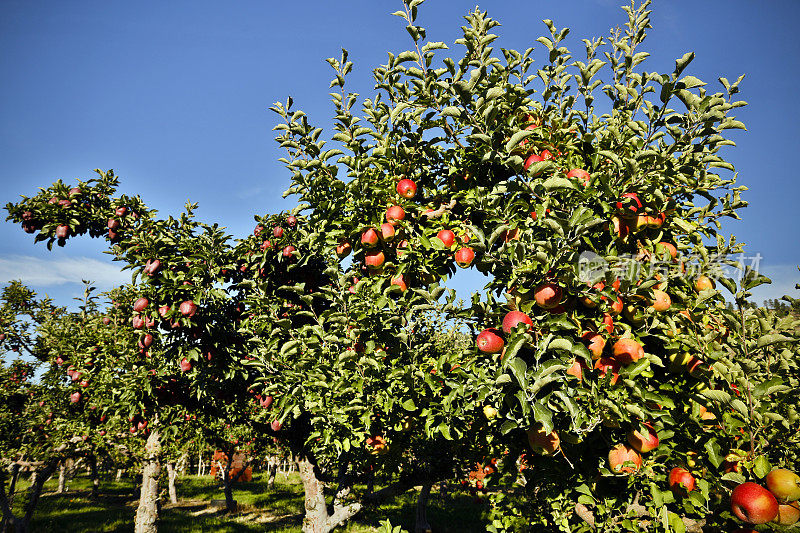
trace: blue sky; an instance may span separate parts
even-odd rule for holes
[[[329,130],[331,110],[327,87],[333,73],[324,60],[347,48],[355,65],[348,88],[365,96],[373,94],[370,70],[386,60],[386,51],[397,53],[412,45],[400,19],[388,14],[402,7],[399,1],[210,2],[206,1],[132,2],[83,0],[75,2],[4,0],[0,7],[0,205],[58,179],[90,178],[93,168],[113,168],[122,178],[121,193],[138,194],[164,215],[178,213],[187,199],[200,204],[199,217],[228,226],[230,234],[241,236],[252,231],[253,215],[291,208],[294,201],[279,198],[289,181],[272,130],[277,118],[267,107],[291,95],[313,122]],[[800,79],[800,37],[796,29],[800,8],[798,1],[655,1],[653,28],[644,47],[651,54],[645,69],[671,72],[675,59],[690,50],[698,55],[687,71],[718,88],[715,79],[746,74],[740,96],[751,105],[737,111],[749,130],[732,135],[738,146],[725,154],[740,173],[740,183],[750,187],[742,222],[728,222],[723,229],[747,243],[749,252],[763,256],[761,267],[777,284],[756,294],[759,301],[794,291],[800,257],[796,212],[800,183],[794,173],[799,115],[795,92]],[[102,255],[105,243],[84,238],[49,253],[13,224],[0,221],[0,282],[16,277],[65,304],[81,293],[80,278],[94,279],[104,289],[130,278]],[[624,22],[619,0],[525,1],[494,0],[481,6],[502,23],[497,46],[523,50],[547,30],[541,22],[545,17],[572,29],[567,44],[578,58],[583,37],[606,36],[609,29]],[[452,42],[459,37],[464,14],[475,6],[474,0],[430,0],[420,8],[419,23],[427,28],[429,40],[448,42],[454,55],[462,51]],[[464,293],[480,279],[458,279],[456,285]]]

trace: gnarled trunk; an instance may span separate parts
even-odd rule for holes
[[[22,517],[16,517],[13,513],[12,507],[13,503],[6,492],[5,487],[5,473],[0,474],[0,505],[3,517],[2,522],[3,530],[16,533],[26,533],[30,531],[30,523],[39,500],[45,481],[51,476],[58,464],[58,459],[54,458],[44,465],[42,469],[35,469],[31,476],[32,482],[28,489],[28,500],[23,509],[24,513]],[[16,480],[16,476],[12,480],[12,485]]]
[[[176,472],[175,463],[169,461],[166,466],[167,466],[168,480],[168,492],[171,504],[178,504],[177,494],[175,484]]]
[[[146,442],[145,449],[145,458],[142,471],[142,483],[138,507],[135,518],[135,533],[157,533],[157,526],[159,511],[158,497],[159,493],[159,477],[161,472],[160,455],[161,451],[160,434],[158,430],[153,428]]]
[[[324,482],[318,479],[314,471],[314,464],[306,457],[301,456],[297,462],[300,475],[304,488],[305,502],[304,500],[305,514],[302,526],[303,533],[328,533],[338,526],[344,523],[360,511],[362,504],[357,502],[344,505],[344,499],[349,493],[350,487],[345,487],[339,490],[334,499],[334,511],[332,515],[328,514],[324,492],[325,486]]]

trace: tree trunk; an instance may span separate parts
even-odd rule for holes
[[[159,509],[159,478],[161,470],[160,458],[161,448],[159,431],[153,428],[146,442],[145,449],[145,457],[142,472],[142,484],[139,502],[135,518],[135,533],[157,533],[157,528]]]
[[[426,514],[427,505],[432,486],[432,482],[426,480],[423,484],[418,497],[416,512],[416,518],[415,533],[432,533],[432,529],[427,519]]]
[[[301,456],[297,461],[298,469],[304,488],[304,500],[305,513],[302,526],[302,533],[328,533],[338,526],[344,523],[361,510],[361,504],[357,502],[344,505],[343,500],[349,493],[349,487],[341,488],[334,499],[334,513],[329,516],[324,493],[325,484],[316,477],[313,464],[308,458]]]
[[[90,497],[93,500],[97,500],[99,496],[99,484],[100,484],[97,460],[96,456],[93,453],[88,456],[88,467],[90,478],[92,481],[92,487]]]
[[[279,459],[275,456],[270,456],[268,459],[268,481],[267,486],[268,490],[274,490],[274,483],[278,468],[278,463]]]
[[[116,481],[118,482],[120,481],[122,476],[123,470],[118,468],[116,472]]]
[[[16,483],[19,477],[19,472],[20,468],[18,464],[11,465],[12,474],[11,481],[9,486],[8,497],[8,502],[10,507],[13,508],[15,496]]]
[[[168,478],[168,490],[170,501],[173,505],[178,503],[177,494],[175,484],[176,471],[174,462],[168,462],[166,466],[167,466]]]
[[[57,493],[61,494],[65,492],[66,484],[66,460],[60,461],[59,470],[59,475]]]

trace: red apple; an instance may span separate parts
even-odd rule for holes
[[[584,342],[591,353],[593,359],[599,359],[602,355],[606,342],[604,338],[598,332],[587,331],[582,334],[581,338]]]
[[[374,228],[369,228],[362,234],[361,239],[361,244],[366,248],[371,248],[375,247],[378,243],[380,238],[378,234]]]
[[[190,361],[186,358],[185,357],[179,362],[180,369],[183,373],[188,372],[192,369],[192,365]]]
[[[70,395],[70,403],[77,403],[80,401],[81,397],[81,393],[79,392],[75,392]]]
[[[182,315],[186,317],[192,317],[196,312],[198,308],[196,304],[192,300],[188,300],[181,303],[179,307],[179,310]]]
[[[260,404],[262,408],[268,408],[272,405],[273,401],[273,397],[271,396],[267,396],[260,400]]]
[[[123,215],[124,217],[127,212],[127,207],[119,207],[115,209],[115,213],[116,215],[122,217]]]
[[[400,287],[400,290],[404,292],[405,291],[407,290],[407,285],[402,274],[397,277],[391,279],[391,285]]]
[[[639,470],[642,465],[642,457],[635,449],[625,444],[618,444],[609,452],[608,457],[609,467],[612,472],[619,473],[633,473]],[[625,463],[633,463],[629,465],[625,466]]]
[[[599,371],[601,378],[604,378],[608,372],[611,372],[612,377],[610,381],[610,385],[615,385],[619,379],[619,371],[621,366],[619,362],[612,358],[606,357],[600,357],[595,363],[594,368]]]
[[[669,478],[669,488],[676,494],[687,494],[695,489],[695,479],[689,471],[680,467],[675,467],[670,471]]]
[[[283,236],[284,231],[282,227],[278,226],[277,226],[273,228],[273,235],[275,238],[279,238]]]
[[[524,169],[527,171],[529,167],[533,164],[537,162],[540,162],[544,160],[542,157],[536,154],[530,154],[524,163]],[[539,175],[538,173],[537,176]]]
[[[403,179],[398,182],[396,187],[397,193],[402,197],[408,199],[412,199],[416,194],[417,190],[417,186],[415,182],[409,179]]]
[[[583,186],[587,186],[589,183],[591,178],[590,174],[586,171],[582,169],[571,169],[567,174],[567,178],[573,178],[581,181]]]
[[[385,215],[386,221],[394,226],[398,225],[400,221],[405,220],[405,212],[402,206],[394,205],[387,208]]]
[[[733,491],[731,495],[731,510],[735,516],[744,521],[751,524],[765,524],[775,519],[778,514],[778,503],[774,495],[767,489],[753,482],[746,482],[737,486]]]
[[[60,239],[66,239],[69,235],[70,231],[70,227],[66,224],[62,224],[58,226],[57,227],[55,231],[55,236]]]
[[[296,226],[297,222],[297,218],[293,215],[290,215],[286,217],[286,222],[288,226],[292,228]]]
[[[146,297],[141,297],[134,302],[133,309],[136,312],[141,312],[145,310],[149,305],[149,301]]]
[[[393,225],[387,222],[382,224],[380,228],[381,234],[381,239],[386,242],[390,242],[394,240],[396,233]]]
[[[292,245],[288,245],[282,249],[282,256],[286,258],[289,258],[293,256],[293,254],[296,250],[296,248]]]
[[[384,253],[380,250],[371,250],[365,254],[365,263],[369,269],[378,269],[382,267],[385,261],[385,257]]]
[[[472,263],[474,261],[475,255],[474,251],[470,247],[465,247],[457,250],[454,257],[456,262],[459,267],[464,268],[468,268]]]
[[[485,353],[493,354],[502,351],[504,346],[504,342],[498,330],[494,328],[488,328],[479,333],[476,339],[476,343],[479,350]]]
[[[644,350],[642,345],[637,340],[624,338],[618,340],[613,347],[614,358],[621,364],[628,364],[632,362],[635,362],[644,357]]]
[[[445,247],[450,248],[454,244],[455,240],[455,235],[453,231],[446,229],[441,230],[437,233],[437,237],[444,243]]]
[[[638,429],[631,429],[627,435],[627,439],[630,445],[640,453],[645,453],[651,451],[659,446],[659,439],[657,434],[650,424],[644,424],[648,429],[647,435],[643,435]]]
[[[544,309],[551,309],[555,307],[560,303],[562,296],[562,289],[557,285],[548,282],[540,285],[535,289],[534,298],[538,306]]]
[[[350,254],[352,249],[352,245],[347,241],[342,241],[336,248],[336,253],[339,258],[343,258]]]
[[[280,431],[282,424],[277,420],[273,420],[270,425],[272,430],[276,432]]]
[[[520,323],[528,324],[528,329],[533,326],[531,318],[526,314],[522,312],[514,310],[506,314],[502,322],[503,331],[507,334],[511,333],[512,329]]]
[[[108,219],[107,224],[107,229],[114,231],[115,231],[120,228],[120,224],[119,220],[115,219]]]

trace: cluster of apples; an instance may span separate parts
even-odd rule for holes
[[[401,239],[397,242],[400,223],[406,220],[407,213],[403,207],[395,204],[388,207],[384,214],[385,222],[378,228],[371,227],[362,232],[360,239],[360,244],[365,251],[364,258],[364,265],[369,273],[376,274],[382,273],[386,260],[386,255],[381,243],[395,247],[397,256],[401,258],[408,245],[407,239]],[[417,185],[412,179],[402,178],[397,182],[396,191],[400,197],[409,200],[414,198],[417,193]],[[464,268],[471,266],[475,258],[475,253],[473,249],[467,246],[459,246],[454,255],[454,259],[459,267]],[[452,249],[458,241],[465,244],[470,239],[464,234],[459,240],[451,229],[441,229],[436,236],[448,249]],[[337,256],[342,259],[348,256],[353,248],[351,242],[346,239],[337,245],[336,250]],[[391,285],[398,286],[404,292],[407,288],[407,282],[401,274],[391,279]]]
[[[641,454],[649,452],[658,448],[660,442],[657,432],[650,423],[644,423],[645,432],[643,433],[637,429],[631,429],[627,434],[627,444],[622,443],[615,446],[609,451],[608,458],[608,462],[610,470],[615,473],[629,474],[638,471],[644,462]]]
[[[633,233],[638,233],[647,228],[656,229],[661,228],[666,220],[666,212],[658,212],[648,213],[637,193],[633,192],[628,193],[623,193],[616,202],[617,214],[612,216],[611,223],[614,232],[619,238],[624,238]]]
[[[796,473],[784,468],[777,468],[768,473],[765,479],[766,487],[753,482],[745,482],[737,486],[732,492],[730,501],[732,513],[739,519],[749,524],[765,524],[771,522],[783,525],[792,525],[800,521],[800,477]]]

